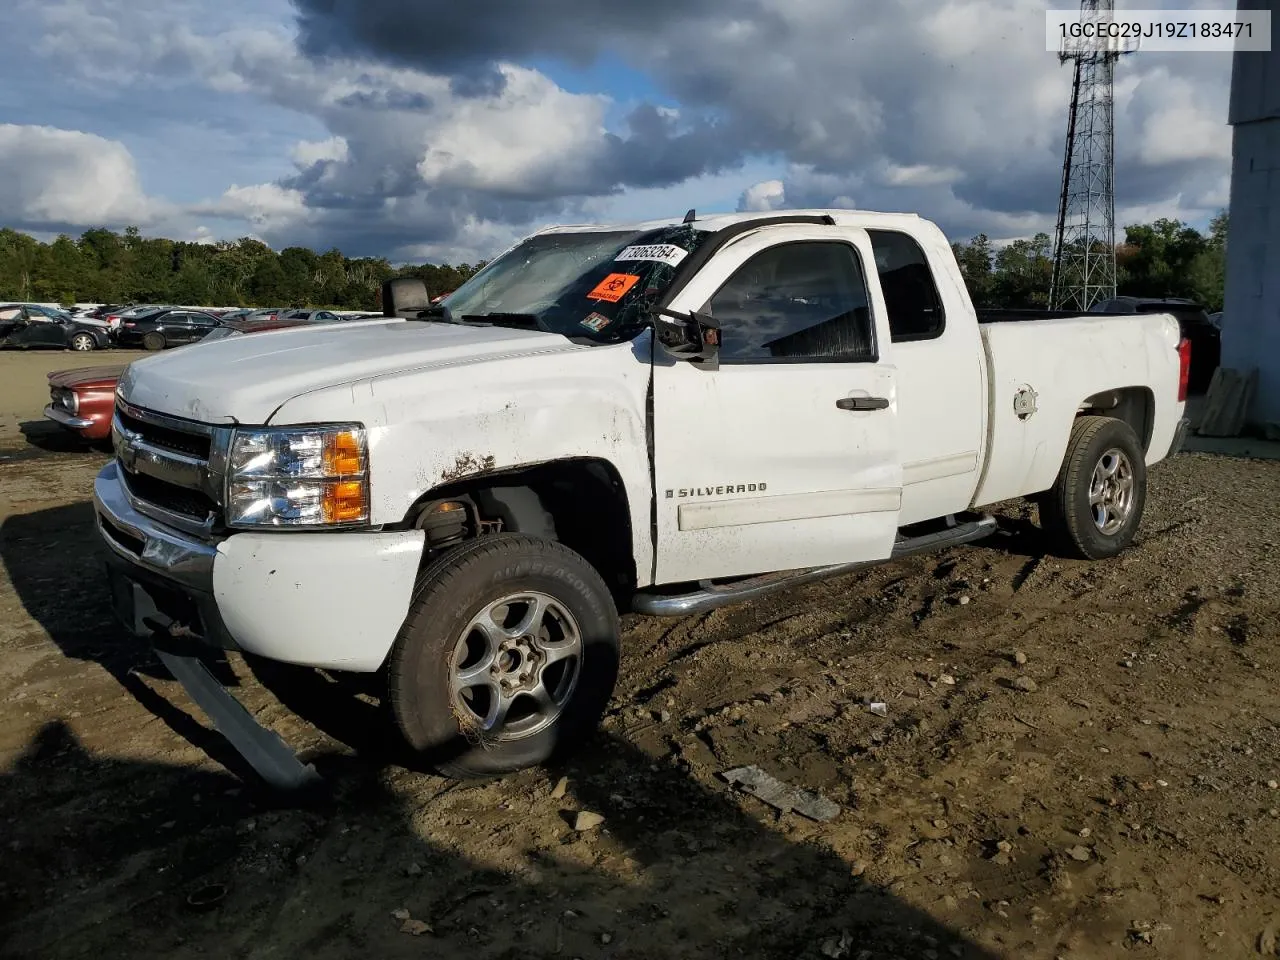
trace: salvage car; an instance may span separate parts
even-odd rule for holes
[[[51,399],[43,415],[89,442],[103,441],[110,437],[117,381],[127,364],[51,372],[47,376]],[[219,326],[207,334],[200,342],[210,342],[227,337],[306,325],[324,321],[291,320],[293,321],[272,320],[223,320]]]
[[[139,635],[150,637],[167,665],[264,776],[283,786],[306,782],[308,774],[275,736],[255,725],[195,656],[202,642],[290,664],[376,676],[400,734],[420,762],[454,778],[501,774],[549,761],[590,736],[613,693],[620,660],[619,611],[684,616],[910,555],[978,541],[998,529],[985,507],[1019,497],[1037,500],[1047,539],[1065,554],[1098,560],[1117,556],[1134,541],[1145,509],[1148,470],[1180,446],[1190,350],[1167,313],[980,323],[944,232],[920,216],[840,210],[697,217],[632,225],[551,227],[514,246],[434,306],[420,280],[389,280],[382,297],[388,319],[285,331],[267,338],[238,338],[133,363],[120,380],[113,432],[115,459],[95,478],[94,503],[119,618]]]
[[[51,400],[44,410],[44,416],[90,442],[103,441],[110,437],[116,387],[120,375],[128,364],[120,364],[51,372],[47,376]]]
[[[83,352],[109,348],[111,343],[108,327],[99,323],[90,323],[76,320],[64,311],[34,305],[10,304],[0,306],[0,346],[21,349],[46,348],[68,349]]]
[[[209,313],[181,308],[166,308],[122,320],[115,333],[116,343],[122,347],[133,347],[140,346],[147,351],[159,351],[171,347],[198,342],[219,326],[220,320]]]

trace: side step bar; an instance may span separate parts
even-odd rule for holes
[[[980,540],[996,532],[998,522],[989,514],[978,519],[951,525],[945,530],[899,540],[886,560],[853,562],[814,568],[775,572],[732,582],[717,584],[711,581],[700,581],[698,590],[676,594],[637,593],[632,599],[632,610],[643,615],[676,617],[698,614],[722,607],[755,599],[788,588],[862,570],[886,562]]]

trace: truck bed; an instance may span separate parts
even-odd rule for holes
[[[990,389],[986,467],[973,504],[975,508],[1049,489],[1057,475],[1075,417],[1086,401],[1096,395],[1125,391],[1141,391],[1140,397],[1155,400],[1149,432],[1148,463],[1165,457],[1182,412],[1173,410],[1178,390],[1177,349],[1180,337],[1177,322],[1168,314],[1047,316],[1042,311],[1037,318],[1025,317],[1022,322],[984,322],[980,327]],[[1020,395],[1034,401],[1034,413],[1020,418],[1013,400]]]

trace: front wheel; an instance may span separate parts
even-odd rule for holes
[[[159,351],[164,349],[166,345],[166,341],[163,335],[154,332],[146,334],[143,338],[142,343],[144,349],[150,351]]]
[[[92,336],[84,333],[80,333],[73,337],[70,344],[72,350],[79,352],[86,352],[95,350],[97,346],[96,342]]]
[[[1071,432],[1064,461],[1055,485],[1040,501],[1041,525],[1066,554],[1087,559],[1101,559],[1117,556],[1133,542],[1145,508],[1147,474],[1143,450],[1133,429],[1125,422],[1108,417],[1089,416],[1077,418]]]
[[[443,775],[459,778],[495,776],[542,764],[574,749],[594,732],[616,685],[619,663],[619,618],[608,588],[593,567],[575,552],[552,540],[504,534],[469,542],[436,561],[420,577],[415,597],[388,662],[388,693],[392,711],[406,742]]]

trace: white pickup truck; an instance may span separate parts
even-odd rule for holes
[[[394,280],[383,290],[386,318],[228,339],[133,362],[119,381],[112,460],[95,480],[95,504],[120,616],[139,634],[162,639],[189,690],[200,687],[170,643],[218,646],[292,664],[380,675],[398,728],[422,761],[452,776],[492,775],[541,763],[591,734],[611,695],[619,666],[619,610],[678,616],[924,550],[978,540],[997,526],[982,506],[1033,496],[1052,540],[1081,558],[1110,558],[1132,542],[1143,512],[1148,469],[1180,445],[1189,349],[1169,315],[1085,316],[986,323],[977,316],[943,232],[917,215],[838,211],[696,217],[628,225],[546,228],[509,250],[435,306],[417,281]]]

